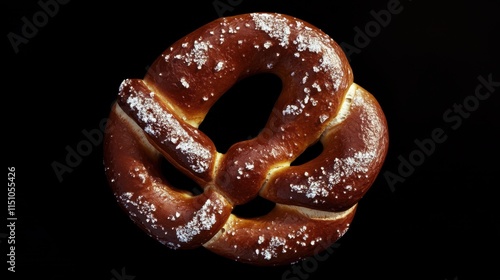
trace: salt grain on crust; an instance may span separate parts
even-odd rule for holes
[[[287,19],[279,15],[266,14],[262,14],[252,13],[251,15],[254,22],[257,30],[261,30],[267,33],[271,37],[277,39],[280,43],[278,44],[284,47],[289,45],[289,37],[291,32],[288,23]]]
[[[293,41],[297,48],[298,53],[295,54],[296,58],[300,56],[299,52],[308,51],[314,53],[322,54],[322,57],[318,64],[313,67],[314,72],[324,71],[329,73],[334,81],[334,89],[337,90],[343,77],[343,72],[341,68],[341,61],[337,53],[329,45],[332,39],[327,37],[321,37],[309,27],[305,27],[297,21],[297,27],[299,28],[303,27],[299,32],[299,34]]]
[[[121,194],[118,198],[122,203],[125,207],[130,212],[132,216],[137,216],[137,213],[146,217],[145,221],[148,223],[151,228],[156,229],[158,228],[157,222],[157,218],[153,215],[156,210],[156,206],[146,200],[145,200],[143,196],[139,196],[135,199],[132,199],[134,193],[130,192],[126,192]]]
[[[197,64],[197,69],[201,69],[204,64],[208,61],[209,57],[207,53],[209,49],[213,47],[210,42],[204,42],[200,40],[195,40],[192,49],[188,52],[183,55],[179,54],[173,57],[179,59],[183,59],[185,63],[189,66],[193,63]],[[187,47],[189,43],[183,43],[182,46]]]
[[[222,70],[223,66],[224,66],[224,62],[220,61],[219,61],[215,67],[214,70],[216,72],[220,72],[218,71]]]
[[[186,88],[190,88],[188,87],[190,86],[185,77],[182,77],[180,80],[181,84]]]
[[[201,209],[195,212],[191,220],[183,226],[177,228],[176,233],[177,237],[180,242],[186,243],[192,240],[195,236],[200,234],[203,231],[210,230],[216,222],[216,216],[221,213],[223,209],[222,202],[218,200],[212,202],[209,198],[204,204]]]
[[[275,237],[271,237],[271,238],[267,246],[267,247],[264,248],[260,250],[260,255],[262,255],[265,260],[269,260],[273,257],[277,257],[279,247],[282,247],[282,250],[286,251],[286,239],[281,237],[279,237],[273,236]]]
[[[289,185],[292,192],[304,194],[308,199],[315,199],[323,197],[328,197],[335,186],[345,180],[345,178],[353,176],[358,176],[362,174],[366,174],[369,170],[368,168],[375,158],[375,151],[368,151],[366,152],[356,152],[353,156],[344,158],[335,158],[331,172],[326,171],[323,167],[322,175],[307,177],[305,184],[291,184]],[[351,191],[353,188],[349,185],[345,187],[345,191]]]
[[[304,247],[309,245],[313,245],[323,240],[321,237],[311,238],[308,227],[305,225],[296,230],[291,230],[285,237],[275,236],[268,236],[262,235],[258,236],[257,243],[258,244],[263,246],[255,250],[255,254],[261,256],[264,260],[269,260],[279,255],[279,253],[285,253],[289,250],[295,250],[293,248],[294,244]],[[266,228],[269,230],[272,230],[271,226]]]

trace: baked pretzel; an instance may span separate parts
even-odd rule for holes
[[[156,59],[143,79],[125,79],[120,87],[117,101],[112,107],[106,129],[104,161],[107,178],[117,200],[134,222],[148,234],[171,249],[188,249],[202,246],[222,256],[241,262],[258,265],[276,265],[287,264],[318,253],[330,246],[346,232],[353,218],[358,202],[375,180],[386,156],[388,143],[387,124],[382,110],[373,96],[353,81],[352,71],[345,55],[333,39],[311,24],[287,15],[272,13],[252,13],[218,19],[198,29],[176,42]],[[255,138],[235,143],[223,154],[218,152],[213,142],[198,127],[214,103],[239,80],[258,73],[273,73],[283,81],[282,90],[264,128]],[[160,166],[162,157],[197,183],[204,191],[197,195],[172,185],[162,173]],[[231,213],[235,206],[247,203],[259,196],[276,203],[268,214],[253,218],[243,218]],[[318,140],[324,149],[317,157],[301,165],[290,164]]]

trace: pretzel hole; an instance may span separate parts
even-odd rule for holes
[[[253,218],[263,216],[271,211],[275,207],[275,203],[259,196],[256,196],[255,198],[245,204],[239,205],[235,205],[231,213],[241,218]]]
[[[296,166],[301,165],[310,161],[314,159],[321,154],[323,150],[323,146],[321,142],[322,141],[317,141],[317,142],[312,145],[311,145],[294,160],[290,165],[292,166]]]
[[[214,143],[218,152],[225,153],[235,143],[256,137],[264,127],[275,103],[281,93],[282,85],[282,81],[277,75],[269,73],[260,73],[245,78],[239,81],[235,84],[225,93],[220,98],[211,108],[198,128],[208,136]]]
[[[186,175],[169,162],[169,161],[162,157],[160,161],[160,169],[162,174],[167,182],[174,188],[182,191],[186,191],[192,195],[198,195],[203,193],[203,189],[193,180]]]

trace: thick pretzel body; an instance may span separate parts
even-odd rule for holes
[[[228,258],[257,265],[275,265],[288,263],[313,255],[328,247],[345,233],[354,215],[357,203],[373,183],[383,163],[388,145],[387,126],[382,110],[372,95],[354,83],[351,69],[340,47],[328,36],[310,24],[283,14],[253,13],[216,20],[198,29],[175,43],[154,62],[144,79],[127,79],[120,86],[119,97],[110,114],[105,141],[105,164],[107,177],[119,202],[138,225],[154,238],[173,249],[204,247]],[[236,82],[250,75],[264,72],[276,74],[283,82],[283,87],[266,125],[256,138],[236,143],[224,154],[219,153],[211,140],[197,128],[214,103]],[[203,188],[203,194],[196,195],[177,189],[168,182],[160,172],[160,157],[165,158]],[[261,217],[243,219],[231,213],[234,206],[247,203],[259,195],[277,204],[272,211]],[[324,148],[319,156],[302,165],[289,166],[297,157],[319,140]]]

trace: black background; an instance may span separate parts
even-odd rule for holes
[[[121,279],[147,279],[235,279],[239,278],[262,279],[499,279],[498,260],[500,228],[498,203],[495,191],[498,187],[498,156],[499,86],[481,92],[490,96],[481,101],[474,96],[480,77],[500,82],[497,6],[493,0],[430,2],[401,0],[399,13],[391,15],[390,22],[374,31],[364,44],[356,40],[356,26],[362,30],[374,21],[373,11],[387,10],[388,1],[211,1],[178,1],[137,1],[115,5],[105,5],[101,2],[73,1],[63,5],[15,52],[7,35],[10,31],[22,36],[23,16],[33,23],[33,16],[42,9],[36,1],[18,1],[3,8],[4,44],[2,99],[6,164],[16,168],[16,276],[30,275],[32,279]],[[381,104],[389,124],[390,149],[379,177],[360,203],[352,226],[327,257],[291,266],[260,268],[236,263],[222,258],[202,248],[189,251],[171,251],[150,238],[138,229],[119,208],[106,182],[102,162],[102,142],[98,141],[73,169],[58,179],[52,167],[54,161],[66,165],[67,148],[74,148],[88,140],[83,131],[100,131],[99,125],[107,117],[122,79],[143,77],[148,65],[170,44],[202,25],[219,17],[259,11],[287,13],[316,25],[338,42],[357,47],[359,52],[349,54],[356,82],[371,92]],[[262,112],[257,101],[271,104],[279,91],[279,80],[267,77],[257,77],[236,87],[219,106],[221,114],[205,127],[219,147],[227,146],[257,132],[254,114]],[[415,141],[431,138],[433,129],[442,129],[447,137],[423,158]],[[2,226],[1,250],[2,270],[7,272],[7,228]],[[413,156],[414,170],[398,171],[402,162]],[[465,102],[468,108],[462,116],[452,110]],[[386,174],[401,176],[401,181],[388,182]],[[227,7],[215,8],[214,3],[226,3]],[[7,201],[7,188],[1,196]]]

